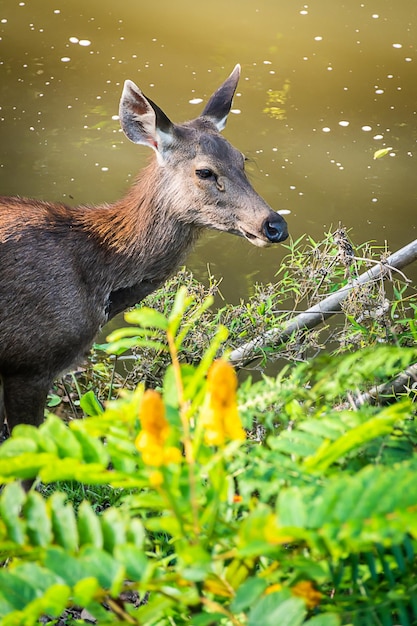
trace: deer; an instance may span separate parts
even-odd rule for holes
[[[267,204],[253,188],[245,174],[245,157],[220,134],[226,124],[240,75],[240,66],[236,65],[231,74],[209,99],[201,114],[196,118],[181,124],[172,123],[167,115],[130,80],[125,81],[120,101],[119,118],[122,130],[128,139],[151,148],[155,154],[122,199],[109,204],[70,206],[63,203],[17,197],[0,197],[0,341],[1,423],[6,422],[10,434],[19,423],[39,426],[43,421],[47,395],[56,379],[86,357],[98,333],[106,323],[119,313],[137,304],[166,281],[184,261],[187,253],[203,229],[212,229],[237,235],[260,247],[284,241],[288,235],[286,220]]]

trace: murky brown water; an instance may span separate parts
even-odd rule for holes
[[[415,0],[380,0],[364,1],[316,0],[310,4],[288,0],[213,0],[209,3],[127,0],[54,0],[0,0],[0,193],[25,195],[74,203],[112,201],[122,194],[135,174],[149,157],[148,149],[130,144],[120,133],[116,116],[123,79],[131,78],[177,122],[196,116],[203,106],[192,101],[206,98],[240,61],[243,73],[235,103],[236,114],[230,117],[225,135],[251,159],[251,176],[256,188],[274,208],[291,210],[288,221],[294,239],[306,232],[316,239],[341,220],[358,243],[371,239],[382,245],[386,238],[392,251],[417,237],[417,182],[415,161],[417,130],[417,6]],[[215,276],[224,276],[223,292],[229,302],[247,294],[253,280],[271,281],[285,251],[280,247],[262,251],[237,238],[216,233],[206,235],[189,259],[189,267],[204,277],[208,261]],[[391,155],[373,161],[375,150],[391,146]]]

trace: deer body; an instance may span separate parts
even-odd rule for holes
[[[0,375],[3,399],[0,409],[0,417],[6,417],[10,430],[20,423],[39,425],[42,421],[46,396],[54,378],[85,356],[100,328],[116,314],[137,303],[161,285],[182,262],[202,228],[212,228],[237,234],[260,246],[281,241],[287,237],[286,223],[255,192],[246,177],[242,155],[220,135],[230,108],[239,75],[239,65],[211,98],[199,118],[177,126],[130,81],[126,81],[120,105],[120,119],[123,130],[132,141],[150,146],[156,153],[156,158],[141,174],[124,198],[110,205],[70,207],[62,204],[18,198],[0,197]]]

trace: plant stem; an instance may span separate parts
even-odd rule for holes
[[[180,416],[184,435],[183,440],[186,460],[188,465],[190,492],[190,497],[193,520],[194,540],[198,541],[200,532],[197,503],[195,475],[195,462],[190,432],[190,427],[186,404],[184,398],[184,391],[181,373],[181,368],[178,357],[178,352],[175,343],[175,339],[171,331],[167,330],[167,337],[177,389]]]

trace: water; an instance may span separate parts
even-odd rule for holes
[[[254,186],[274,208],[290,210],[287,220],[294,240],[304,232],[319,240],[325,231],[344,223],[358,244],[368,239],[394,250],[416,238],[417,179],[415,175],[417,90],[416,69],[417,16],[415,0],[405,0],[395,4],[388,0],[358,1],[318,0],[310,4],[288,0],[213,0],[209,5],[190,1],[145,3],[139,0],[37,1],[0,0],[0,193],[63,201],[73,204],[112,201],[123,194],[133,177],[149,158],[149,149],[132,145],[121,134],[116,117],[123,79],[131,78],[177,122],[197,116],[203,105],[194,103],[207,98],[240,61],[242,77],[225,134],[250,159],[249,170]],[[231,303],[249,294],[254,280],[271,281],[286,251],[280,246],[260,251],[239,238],[217,233],[206,234],[188,260],[188,266],[200,277],[205,277],[207,262],[217,278],[223,275],[222,292]],[[374,161],[375,150],[391,147],[389,155]]]

